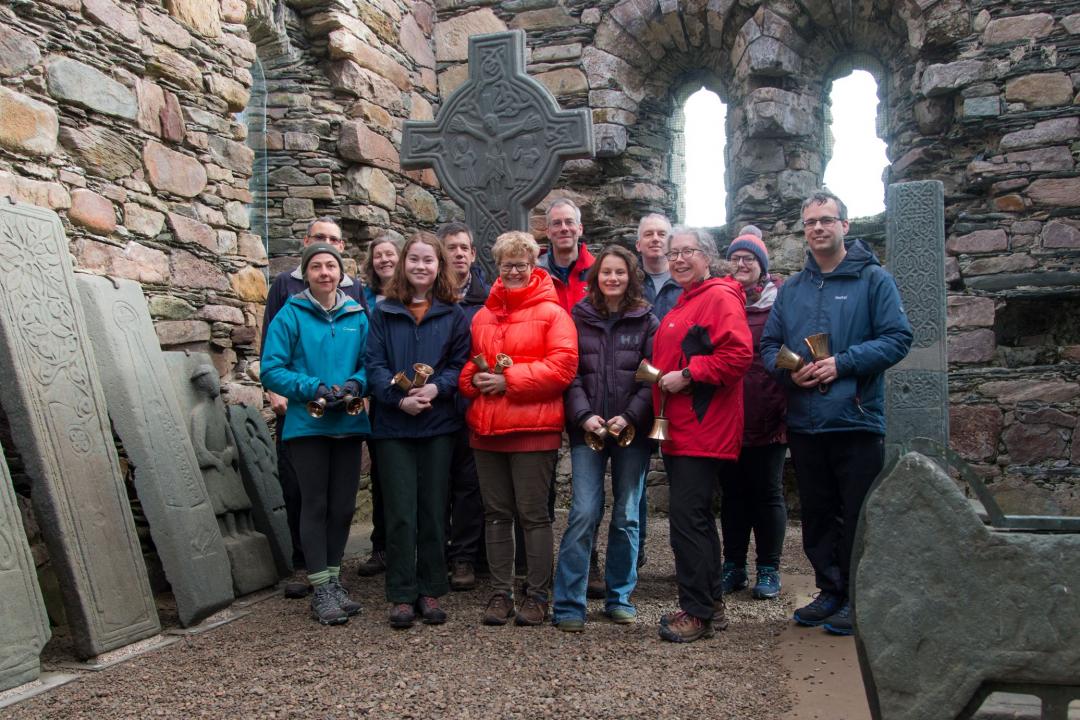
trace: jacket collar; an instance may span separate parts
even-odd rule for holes
[[[857,277],[867,265],[880,265],[880,262],[863,240],[859,239],[845,240],[846,255],[836,268],[828,274],[823,273],[812,254],[808,249],[806,258],[805,269],[818,278],[835,277]]]
[[[604,324],[607,320],[593,304],[589,298],[586,298],[578,303],[572,308],[572,315],[576,318],[591,324]],[[631,309],[622,314],[621,319],[627,319],[643,317],[651,311],[649,305],[645,305],[640,307]]]
[[[539,304],[546,301],[558,304],[559,300],[552,279],[546,270],[538,266],[533,269],[528,283],[524,288],[508,289],[503,285],[501,277],[497,278],[485,303],[485,307],[498,316],[507,314],[520,308]]]
[[[413,317],[410,311],[399,300],[388,298],[378,305],[384,313],[398,315],[407,315],[411,318]],[[452,306],[433,297],[429,310],[424,314],[424,320],[430,317],[435,317],[452,312]]]

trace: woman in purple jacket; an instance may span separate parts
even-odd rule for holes
[[[746,588],[748,584],[746,565],[751,529],[755,536],[757,580],[751,592],[755,599],[777,598],[781,587],[779,564],[786,528],[787,517],[782,485],[782,473],[786,450],[786,402],[783,390],[765,371],[760,354],[760,340],[780,283],[768,274],[768,252],[755,227],[747,226],[728,248],[726,257],[734,266],[733,277],[743,285],[747,299],[746,312],[754,343],[754,362],[744,378],[744,433],[741,453],[737,464],[721,476],[722,493],[721,514],[724,554],[722,587],[725,594]]]
[[[567,529],[560,546],[554,589],[554,622],[561,631],[582,632],[586,616],[586,591],[594,532],[604,512],[604,472],[610,458],[613,491],[612,516],[609,528],[605,569],[606,583],[605,614],[615,623],[633,623],[637,612],[629,598],[637,583],[638,510],[653,443],[647,436],[653,420],[651,388],[633,379],[641,360],[652,355],[652,339],[659,324],[643,297],[643,279],[635,256],[620,246],[605,247],[587,275],[587,296],[571,311],[579,337],[579,372],[564,395],[572,462],[573,496]],[[586,443],[586,433],[593,433],[592,442],[602,446],[597,450]],[[634,440],[624,447],[615,437],[628,438],[632,432]],[[607,434],[597,438],[599,430]]]

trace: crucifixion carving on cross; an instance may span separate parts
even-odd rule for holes
[[[561,110],[548,89],[525,73],[525,35],[520,29],[507,32],[472,36],[469,41],[469,79],[445,101],[433,122],[409,121],[405,122],[400,156],[403,169],[432,167],[446,193],[464,209],[467,223],[473,231],[478,257],[489,278],[496,276],[490,248],[499,234],[509,230],[528,230],[528,213],[552,188],[566,160],[594,156],[591,117],[587,109]]]

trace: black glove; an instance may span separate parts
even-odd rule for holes
[[[325,396],[326,404],[325,410],[329,411],[341,409],[344,403],[343,402],[341,388],[335,384],[327,392]]]
[[[361,397],[361,388],[360,384],[357,380],[351,379],[344,383],[342,390],[342,397],[347,396],[351,396],[355,398]]]
[[[324,384],[320,384],[317,389],[314,400],[325,399],[328,404],[332,399],[333,392]]]

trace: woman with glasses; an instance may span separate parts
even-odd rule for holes
[[[449,591],[444,551],[446,511],[453,438],[462,425],[455,403],[458,377],[467,357],[469,341],[468,321],[457,301],[456,285],[451,278],[442,242],[428,232],[414,234],[406,243],[383,301],[374,310],[366,360],[373,394],[373,436],[377,439],[376,453],[383,475],[382,495],[387,545],[386,598],[391,604],[389,619],[392,628],[411,628],[418,613],[426,624],[442,624],[447,618],[437,599]],[[403,371],[414,381],[409,389],[394,383],[396,373]],[[426,364],[433,373],[416,380],[416,363]]]
[[[574,306],[572,314],[578,334],[579,370],[564,398],[570,439],[573,480],[573,496],[567,529],[561,541],[554,590],[554,622],[561,631],[574,632],[584,631],[590,559],[594,541],[594,531],[604,514],[605,469],[610,459],[613,498],[605,565],[605,615],[618,625],[632,623],[638,615],[630,597],[637,583],[638,510],[653,447],[648,435],[653,419],[651,389],[634,378],[642,359],[652,355],[652,340],[659,322],[644,299],[643,275],[633,254],[619,245],[607,246],[590,269],[586,281],[587,297]]]
[[[516,613],[517,625],[539,625],[546,620],[552,580],[553,536],[548,507],[548,494],[564,422],[563,393],[574,377],[578,366],[577,334],[570,316],[560,307],[553,282],[545,271],[535,267],[540,248],[530,234],[514,230],[499,236],[491,249],[499,275],[483,308],[473,317],[471,358],[460,375],[461,394],[472,400],[466,415],[485,511],[485,542],[494,591],[482,616],[484,624],[503,625],[515,612],[513,593],[514,550],[513,527],[515,514],[523,528],[527,562],[526,595]]]
[[[680,609],[661,618],[660,636],[672,642],[692,642],[727,626],[722,595],[722,566],[720,541],[712,509],[716,480],[722,465],[738,459],[743,429],[743,378],[753,359],[752,337],[746,320],[744,288],[719,263],[714,241],[706,230],[676,226],[669,237],[667,255],[672,278],[684,289],[674,307],[669,311],[655,336],[652,363],[663,373],[654,392],[655,407],[669,420],[667,436],[661,446],[668,477],[670,500],[669,518],[671,542],[674,552]]]
[[[779,564],[786,528],[786,510],[782,486],[782,473],[786,450],[786,399],[783,389],[765,370],[760,356],[760,339],[781,282],[770,277],[768,251],[756,227],[748,225],[729,247],[725,256],[733,265],[732,275],[742,286],[746,294],[746,313],[754,344],[753,364],[743,380],[744,402],[744,426],[742,447],[737,464],[721,473],[721,520],[724,556],[722,586],[725,594],[746,588],[748,584],[746,564],[751,530],[755,538],[757,578],[751,595],[759,600],[778,597],[781,587]]]

